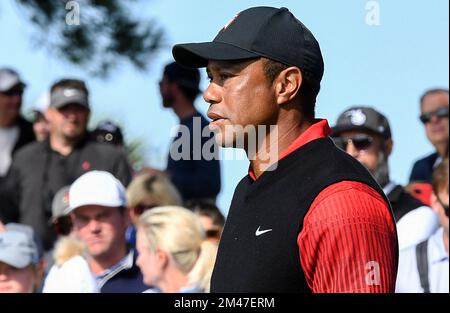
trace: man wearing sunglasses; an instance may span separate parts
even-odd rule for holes
[[[431,144],[435,147],[436,151],[426,157],[415,162],[410,177],[410,182],[421,181],[431,183],[432,173],[435,168],[439,165],[442,160],[446,150],[445,150],[449,140],[449,96],[448,89],[433,89],[425,92],[420,101],[421,114],[419,118],[424,125],[427,137]]]
[[[0,151],[0,178],[6,175],[12,160],[12,153],[25,144],[34,140],[34,135],[31,123],[27,121],[20,115],[20,111],[22,103],[22,96],[26,85],[15,71],[7,68],[0,68],[0,147],[2,147]]]
[[[340,115],[333,130],[332,136],[337,146],[352,156],[365,166],[383,189],[391,204],[396,222],[400,248],[406,247],[417,243],[427,238],[438,226],[438,221],[436,216],[431,209],[415,198],[406,192],[402,186],[397,184],[390,179],[388,161],[390,155],[393,147],[393,143],[390,126],[387,119],[384,115],[370,107],[358,106],[349,108]]]
[[[9,169],[12,162],[12,155],[21,147],[30,142],[35,140],[32,124],[24,119],[20,114],[20,110],[22,103],[22,96],[26,85],[21,79],[19,75],[14,70],[6,68],[0,68],[0,208],[0,217],[5,223],[14,221],[14,213],[11,211],[13,206],[8,201],[5,197],[6,193],[5,191],[6,187],[5,177]]]

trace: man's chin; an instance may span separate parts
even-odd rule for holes
[[[106,253],[106,249],[104,247],[100,247],[96,245],[97,246],[92,247],[92,246],[88,248],[89,252],[89,255],[95,259],[98,259],[105,258]]]
[[[85,132],[76,130],[78,131],[69,131],[64,133],[64,137],[69,141],[76,141],[82,138],[85,134]]]
[[[235,141],[233,137],[234,136],[229,136],[225,135],[220,131],[216,131],[214,135],[215,141],[217,144],[223,148],[234,148],[235,146]]]

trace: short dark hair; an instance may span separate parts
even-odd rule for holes
[[[190,101],[194,101],[200,92],[199,88],[200,78],[200,72],[198,69],[190,68],[185,67],[175,62],[172,62],[165,66],[163,75],[166,77],[169,82],[176,83],[179,87],[182,92]]]
[[[62,88],[73,88],[79,90],[83,92],[88,96],[89,94],[86,84],[83,80],[75,79],[61,79],[57,81],[51,86],[50,91],[52,93],[56,90]]]
[[[206,216],[210,218],[211,218],[213,224],[222,228],[224,226],[225,222],[225,218],[217,206],[209,202],[208,202],[201,200],[190,200],[185,203],[185,207],[202,216]]]
[[[448,155],[433,172],[432,183],[433,190],[436,195],[440,192],[444,190],[448,192],[449,190],[449,166],[448,161],[449,163]]]
[[[425,98],[426,97],[432,94],[440,93],[444,93],[449,94],[449,90],[448,89],[440,88],[433,88],[435,89],[430,89],[424,92],[424,93],[420,98],[420,103],[421,107]]]
[[[312,74],[304,70],[300,69],[302,76],[302,83],[298,95],[302,101],[301,111],[305,117],[311,120],[315,118],[315,105],[317,96],[320,90],[320,82],[315,79]],[[284,70],[291,67],[287,65],[270,59],[263,58],[264,62],[264,67],[263,69],[266,77],[269,83],[273,83],[277,76]]]

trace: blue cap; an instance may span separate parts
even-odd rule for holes
[[[23,232],[16,230],[6,230],[0,234],[0,261],[9,265],[16,268],[24,268],[31,264],[35,264],[39,261],[38,250],[36,245],[32,237]]]

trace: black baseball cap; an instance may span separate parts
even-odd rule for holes
[[[75,88],[70,87],[61,88],[57,89],[51,93],[50,98],[50,106],[59,109],[67,105],[72,104],[77,104],[86,108],[90,110],[88,98],[87,94],[83,91]]]
[[[371,107],[361,106],[354,106],[344,111],[338,118],[336,125],[332,129],[331,137],[336,137],[340,135],[340,133],[348,131],[368,131],[377,134],[386,139],[388,139],[392,137],[390,126],[387,118],[382,114]]]
[[[163,75],[166,76],[169,81],[175,82],[184,87],[195,92],[199,93],[201,92],[199,88],[200,80],[200,74],[199,70],[195,68],[191,68],[183,66],[175,62],[173,62],[166,65],[164,69]]]
[[[94,130],[93,129],[92,135],[95,141],[103,143],[110,143],[114,145],[124,145],[124,140],[123,133],[119,125],[109,120],[105,120],[100,122]]]
[[[259,7],[253,7],[239,13],[225,26],[221,30],[212,42],[178,44],[174,46],[172,52],[176,61],[182,65],[195,68],[206,67],[209,60],[217,60],[226,61],[252,59],[263,57],[291,66],[295,66],[309,73],[318,81],[322,79],[324,68],[323,60],[319,44],[309,29],[294,16],[287,8]]]

